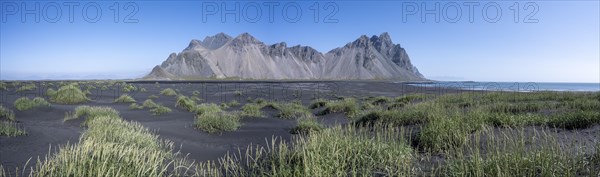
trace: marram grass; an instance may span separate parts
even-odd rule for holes
[[[44,159],[38,159],[38,162],[31,172],[30,176],[196,176],[204,172],[200,169],[191,169],[197,167],[203,167],[206,165],[195,165],[187,161],[177,153],[173,152],[173,143],[169,141],[159,139],[159,137],[149,130],[137,123],[124,121],[118,116],[118,112],[112,108],[92,107],[79,109],[82,110],[89,110],[88,119],[88,129],[81,135],[79,143],[60,146],[57,153],[47,155]]]
[[[0,120],[0,136],[6,136],[10,137],[26,135],[27,134],[25,130],[20,125],[20,124],[14,121],[8,121]],[[0,175],[1,177],[1,172]]]
[[[38,107],[45,106],[50,106],[51,104],[45,100],[46,99],[40,97],[36,97],[32,99],[30,99],[26,97],[22,97],[14,101],[15,110],[16,109],[20,111],[24,111]]]
[[[5,119],[11,121],[15,121],[15,115],[13,111],[7,108],[6,108],[2,105],[0,105],[0,120],[3,119]]]
[[[76,104],[86,102],[90,100],[84,92],[80,89],[78,85],[74,83],[75,84],[70,84],[60,87],[56,92],[51,95],[48,95],[52,98],[49,100],[56,103],[65,104]]]
[[[136,103],[136,100],[132,97],[127,94],[124,94],[122,95],[116,99],[115,98],[114,103]]]

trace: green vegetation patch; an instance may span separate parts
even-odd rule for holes
[[[115,98],[114,103],[136,103],[136,100],[134,98],[127,94],[124,94],[122,95],[116,99]]]
[[[197,106],[195,101],[192,99],[188,97],[183,95],[179,95],[177,98],[176,103],[176,107],[182,108],[190,112],[193,112]]]
[[[11,121],[15,121],[15,115],[13,111],[7,108],[6,108],[2,105],[0,105],[0,119],[5,119]]]
[[[445,176],[580,176],[597,175],[593,171],[589,175],[589,169],[593,168],[588,160],[582,156],[582,151],[565,149],[551,136],[547,134],[547,130],[536,132],[533,136],[524,134],[524,129],[510,129],[510,133],[506,133],[502,132],[496,133],[489,129],[485,129],[480,133],[475,133],[470,141],[469,145],[451,154],[448,164],[444,168]],[[480,149],[486,149],[485,154]]]
[[[160,92],[161,95],[170,96],[176,96],[177,94],[177,93],[174,89],[168,88],[165,89]]]
[[[17,110],[22,111],[28,110],[34,108],[44,106],[49,106],[52,105],[43,98],[39,97],[35,97],[34,99],[30,99],[26,97],[22,97],[16,100],[15,99],[14,105]]]
[[[241,107],[242,112],[241,114],[242,116],[257,117],[263,117],[264,115],[262,111],[260,110],[265,106],[263,103],[263,105],[255,103],[248,103]]]
[[[60,146],[58,152],[48,155],[43,160],[39,160],[34,168],[32,168],[31,176],[148,176],[194,176],[199,175],[201,171],[193,170],[196,166],[182,158],[179,154],[173,152],[173,143],[169,141],[159,139],[159,137],[138,123],[125,121],[120,118],[117,111],[111,108],[99,107],[83,107],[79,110],[88,110],[88,128],[81,136],[79,143]],[[205,165],[198,165],[199,168]]]
[[[278,116],[279,117],[285,119],[290,119],[300,117],[307,114],[311,114],[311,112],[305,107],[301,104],[296,102],[287,103],[277,102],[271,102],[273,103],[268,103],[268,106],[270,106],[279,111]]]
[[[201,130],[210,133],[215,133],[229,131],[234,131],[238,129],[241,125],[240,120],[240,113],[233,113],[227,112],[222,110],[221,107],[213,103],[208,104],[204,103],[197,106],[196,110],[196,114],[195,126]]]
[[[379,127],[374,133],[371,128],[360,128],[336,126],[310,135],[302,135],[290,144],[273,139],[271,144],[266,148],[258,146],[254,147],[249,147],[245,154],[238,156],[227,156],[220,161],[225,162],[225,176],[260,176],[264,175],[271,176],[414,176],[412,172],[414,153],[404,140],[397,138],[397,130],[384,127]]]
[[[20,126],[20,124],[14,121],[8,121],[0,120],[0,136],[6,136],[10,137],[26,135],[27,134],[25,130]]]
[[[296,134],[307,134],[311,132],[314,132],[323,130],[326,127],[320,123],[312,116],[306,116],[297,120],[297,125],[289,131],[291,132],[289,133]]]
[[[329,113],[343,112],[347,116],[350,118],[354,118],[359,112],[359,108],[356,99],[352,98],[344,98],[344,99],[336,101],[330,101],[325,104],[325,110],[318,114],[322,115],[331,114]]]
[[[87,96],[79,87],[76,83],[71,84],[65,85],[59,88],[56,92],[51,95],[49,95],[50,97],[50,101],[57,103],[64,104],[76,104],[86,102],[90,100]]]
[[[33,83],[31,83],[23,85],[16,90],[16,92],[19,92],[32,91],[38,87]]]

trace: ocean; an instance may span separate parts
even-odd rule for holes
[[[436,82],[409,83],[411,85],[425,87],[454,88],[466,90],[478,90],[501,91],[531,92],[540,91],[560,91],[583,92],[596,92],[600,91],[600,83],[560,83],[538,82],[470,82],[472,81],[464,82],[451,82],[440,81]]]

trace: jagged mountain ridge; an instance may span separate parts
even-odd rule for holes
[[[158,80],[167,80],[193,78],[233,78],[256,79],[376,79],[425,80],[424,76],[412,64],[406,50],[399,45],[393,43],[388,33],[383,33],[378,36],[368,37],[364,35],[340,48],[334,49],[324,54],[309,46],[302,46],[298,45],[290,47],[284,42],[267,45],[246,32],[234,38],[224,33],[220,33],[213,36],[208,36],[203,40],[192,40],[186,48],[178,54],[172,53],[161,65],[157,66],[143,79]]]

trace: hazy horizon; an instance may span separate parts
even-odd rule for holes
[[[156,65],[160,65],[172,52],[177,53],[184,49],[192,39],[201,39],[222,32],[234,37],[246,31],[267,44],[286,42],[288,47],[296,45],[310,46],[323,53],[355,40],[361,35],[373,36],[388,31],[393,42],[405,48],[413,63],[427,79],[445,81],[600,83],[600,26],[599,1],[559,1],[530,3],[518,1],[465,2],[461,1],[420,2],[358,1],[345,2],[307,1],[290,1],[278,2],[270,1],[182,2],[172,3],[159,1],[126,3],[128,2],[94,1],[73,4],[57,1],[35,1],[17,2],[3,1],[1,5],[0,40],[0,80],[77,79],[132,79],[144,76]],[[237,2],[241,13],[223,15],[211,8],[234,9]],[[437,14],[420,14],[422,6],[431,11],[438,3]],[[296,4],[301,9],[302,15],[292,18]],[[38,20],[35,13],[20,13],[22,9],[37,9]],[[273,20],[268,17],[269,5],[273,5]],[[494,19],[496,6],[500,9],[501,15]],[[102,14],[97,17],[93,10],[97,6]],[[74,7],[72,19],[69,14],[69,6]],[[251,13],[258,7],[262,15]],[[87,15],[82,15],[83,7],[88,8]],[[456,15],[456,7],[461,10],[461,15]],[[315,14],[315,7],[319,7],[319,16]],[[62,12],[60,16],[55,15],[57,9]],[[282,11],[283,7],[288,7],[288,11]],[[237,21],[235,15],[241,15]]]

